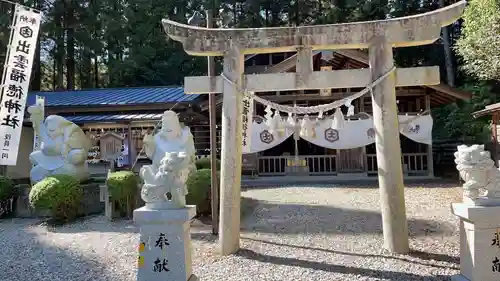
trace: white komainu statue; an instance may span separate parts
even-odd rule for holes
[[[463,186],[463,198],[464,202],[469,204],[482,206],[495,205],[500,205],[500,172],[495,166],[489,152],[484,150],[484,145],[471,145],[473,146],[460,145],[454,155],[456,165],[461,177],[465,182]]]
[[[86,162],[91,144],[89,140],[80,127],[60,116],[52,115],[43,120],[42,109],[35,105],[28,108],[33,128],[40,138],[40,149],[32,152],[29,156],[30,162],[34,165],[30,172],[30,178],[33,183],[37,182],[48,176],[58,174],[64,174],[73,176],[81,180],[89,178],[88,167]]]
[[[172,111],[165,111],[162,118],[162,126],[160,131],[154,135],[146,135],[143,142],[146,154],[152,161],[151,165],[143,166],[140,171],[140,175],[144,182],[141,193],[141,197],[146,203],[146,207],[154,209],[158,209],[181,208],[186,206],[185,197],[188,191],[186,185],[186,181],[190,173],[196,169],[195,162],[195,149],[192,135],[188,126],[182,129],[176,113]]]

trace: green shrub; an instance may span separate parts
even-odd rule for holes
[[[205,158],[202,158],[196,161],[196,163],[195,163],[198,170],[205,169],[211,169],[211,161],[209,157]],[[220,160],[217,159],[216,163],[217,171],[220,171],[220,167],[221,165]]]
[[[201,169],[191,174],[186,183],[188,188],[188,194],[186,197],[186,203],[190,205],[197,205],[197,214],[210,214],[211,210],[211,169]]]
[[[13,181],[10,179],[6,177],[2,176],[0,176],[0,201],[4,201],[9,199],[17,195],[17,190],[15,185]]]
[[[30,189],[29,199],[30,205],[36,209],[50,210],[53,218],[58,222],[67,222],[77,217],[80,212],[81,202],[83,198],[83,191],[77,179],[71,176],[65,175],[54,175],[48,177],[37,183]]]
[[[131,206],[137,193],[139,180],[137,176],[133,171],[119,171],[109,174],[106,183],[111,200],[118,205],[120,212],[126,212],[135,206]]]

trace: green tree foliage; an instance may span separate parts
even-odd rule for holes
[[[492,94],[491,86],[484,82],[468,83],[463,87],[463,89],[475,93],[470,101],[461,101],[457,103],[446,105],[436,109],[432,112],[435,121],[433,131],[433,138],[445,140],[453,140],[470,144],[475,143],[487,143],[490,141],[491,131],[490,117],[487,116],[475,119],[472,115],[473,112],[484,109],[486,105],[498,102],[496,95]]]
[[[474,75],[482,79],[500,79],[500,49],[497,47],[500,46],[500,0],[471,0],[463,16],[464,21],[462,30],[462,34],[455,47],[456,50],[464,60],[463,68],[470,74]]]

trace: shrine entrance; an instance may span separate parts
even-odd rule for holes
[[[240,207],[242,156],[243,150],[251,148],[251,140],[260,138],[260,134],[266,134],[266,142],[272,143],[275,136],[285,135],[292,131],[313,144],[317,138],[332,144],[353,141],[371,143],[375,140],[381,204],[382,221],[385,247],[392,252],[407,253],[409,249],[399,133],[399,127],[395,88],[407,86],[435,85],[440,83],[439,67],[394,68],[393,48],[430,44],[440,37],[441,28],[455,22],[461,15],[467,2],[461,2],[424,14],[408,17],[368,22],[311,26],[247,29],[212,29],[189,26],[169,20],[163,20],[164,29],[169,37],[182,43],[185,51],[191,55],[204,56],[224,56],[223,75],[216,77],[185,77],[185,92],[198,94],[207,93],[223,93],[221,163],[219,244],[222,256],[234,253],[240,248]],[[280,105],[253,94],[257,92],[321,89],[332,88],[365,88],[360,92],[325,105],[306,107]],[[369,69],[353,69],[334,71],[313,71],[312,50],[369,49]],[[244,54],[297,52],[296,73],[283,73],[244,75]],[[367,127],[361,139],[352,139],[341,134],[343,117],[339,107],[345,104],[351,110],[351,102],[367,94],[371,94],[373,119],[366,122]],[[253,100],[269,107],[266,116],[270,130],[254,132],[253,122]],[[324,113],[334,110],[339,119],[325,120]],[[285,120],[279,112],[289,113]]]
[[[338,164],[339,162],[339,170],[338,168],[339,173],[366,173],[366,168],[365,160],[366,155],[364,151],[364,146],[359,148],[347,149],[341,149],[337,150],[338,155],[339,159]]]

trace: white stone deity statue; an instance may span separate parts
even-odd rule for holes
[[[176,113],[172,111],[165,111],[162,118],[162,126],[159,132],[154,135],[146,135],[143,142],[146,154],[152,161],[151,165],[143,166],[140,171],[140,175],[144,182],[141,192],[141,197],[146,203],[146,207],[152,209],[167,209],[182,208],[186,206],[185,197],[188,191],[186,185],[186,181],[190,173],[196,170],[195,161],[195,150],[193,137],[188,126],[182,128]]]
[[[41,142],[40,149],[32,152],[29,156],[30,162],[34,165],[30,172],[30,178],[33,184],[48,176],[58,174],[64,174],[73,176],[80,180],[89,178],[88,167],[86,161],[91,144],[90,141],[80,127],[60,116],[56,115],[50,115],[43,121],[42,108],[35,105],[28,108],[34,131],[39,137]]]
[[[489,152],[484,150],[484,145],[471,145],[473,146],[460,145],[454,155],[456,165],[461,177],[465,182],[463,185],[463,201],[469,205],[488,206],[500,205],[500,172],[494,165]]]

